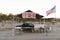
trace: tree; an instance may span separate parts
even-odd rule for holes
[[[13,15],[14,16],[11,12],[8,16],[8,17],[10,20],[13,19]]]

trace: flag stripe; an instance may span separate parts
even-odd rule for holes
[[[53,8],[47,11],[46,10],[47,16],[52,13],[56,13],[56,6],[53,7]]]

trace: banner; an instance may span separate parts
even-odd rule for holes
[[[36,18],[36,14],[32,12],[24,12],[23,14],[22,12],[22,17],[25,18]]]

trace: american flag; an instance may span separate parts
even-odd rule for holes
[[[53,8],[47,11],[46,10],[47,16],[52,13],[56,13],[56,6],[53,7]]]

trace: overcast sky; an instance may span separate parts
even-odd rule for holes
[[[60,6],[60,0],[0,0],[0,13],[8,14],[11,13],[15,14],[19,14],[27,10],[31,10],[36,13],[40,13],[39,14],[44,16],[47,17],[57,17],[60,18],[60,11],[59,6],[60,8],[59,4]],[[48,10],[55,6],[56,5],[57,6],[56,9],[56,13],[54,13],[50,14],[51,15],[45,16],[47,15],[46,12]],[[56,14],[56,16],[54,15]]]

